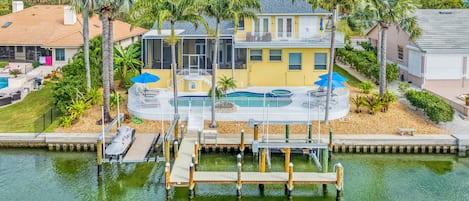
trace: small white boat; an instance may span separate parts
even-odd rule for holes
[[[119,127],[116,135],[111,142],[111,144],[107,147],[106,148],[105,153],[108,158],[109,156],[111,161],[115,157],[120,160],[122,157],[128,150],[135,139],[135,129],[127,126],[123,126]]]

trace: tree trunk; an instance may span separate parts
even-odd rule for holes
[[[171,44],[171,60],[172,60],[171,64],[172,72],[173,90],[173,94],[174,98],[173,97],[174,112],[175,116],[179,115],[178,112],[178,105],[177,96],[178,98],[177,91],[177,87],[176,70],[177,66],[176,59],[176,45],[177,41],[175,39],[174,26],[175,22],[173,21],[171,21],[171,40],[170,38]]]
[[[211,106],[211,122],[210,126],[211,128],[215,128],[217,127],[215,115],[215,111],[216,91],[216,72],[218,65],[218,56],[219,36],[219,21],[221,21],[217,19],[215,34],[214,52],[213,54],[212,73],[212,77],[211,96],[212,103]]]
[[[381,52],[380,56],[381,60],[380,66],[379,85],[379,96],[382,97],[383,97],[384,94],[386,89],[386,65],[387,64],[386,59],[386,32],[388,28],[387,26],[382,26],[381,35]]]
[[[331,28],[331,40],[330,55],[330,60],[328,72],[328,84],[326,98],[325,112],[324,123],[326,125],[328,125],[329,115],[329,109],[331,100],[332,88],[332,76],[334,63],[335,47],[334,48],[335,40],[335,31],[336,27],[335,22],[335,15],[337,11],[337,5],[335,5],[331,20],[332,27]]]
[[[89,49],[89,32],[88,17],[89,15],[88,10],[88,6],[89,2],[88,1],[84,4],[86,5],[83,7],[83,29],[84,49],[84,60],[86,72],[86,82],[87,90],[88,92],[91,88],[91,81],[90,68]]]
[[[110,90],[111,92],[115,92],[114,81],[114,59],[113,61],[114,56],[114,52],[113,33],[113,19],[110,18],[109,21],[109,25],[108,38],[107,43],[108,41],[109,55],[109,61],[108,65],[109,76]]]
[[[109,46],[107,42],[109,36],[107,32],[109,31],[109,18],[105,15],[102,19],[102,32],[103,30],[102,37],[102,72],[103,94],[103,98],[104,116],[102,120],[106,123],[111,121],[110,110],[110,93],[109,70],[108,71],[109,63],[109,56],[110,58]]]

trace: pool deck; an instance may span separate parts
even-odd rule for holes
[[[225,113],[217,112],[215,117],[220,121],[247,121],[251,119],[269,121],[267,120],[276,121],[305,121],[323,119],[325,111],[324,109],[325,97],[314,97],[306,95],[308,91],[314,88],[310,87],[285,87],[281,89],[286,89],[292,91],[293,95],[291,98],[292,103],[287,106],[281,107],[238,107],[236,112]],[[172,97],[172,92],[161,89],[160,93],[157,97],[160,104],[156,106],[144,105],[140,103],[133,87],[129,91],[128,103],[127,107],[130,113],[143,119],[156,120],[170,120],[173,116],[173,108],[169,102]],[[339,96],[333,96],[333,103],[331,103],[329,120],[344,118],[348,113],[350,109],[349,98],[349,92],[345,88],[335,89],[335,93]],[[182,119],[185,120],[189,118],[188,115],[197,112],[206,120],[211,119],[211,106],[206,106],[202,109],[199,107],[180,106],[179,111]],[[250,87],[246,89],[241,89],[238,91],[247,91],[257,93],[270,93],[272,90],[279,89],[279,87]],[[207,95],[202,92],[196,93],[186,93],[182,92],[178,96],[193,95]]]

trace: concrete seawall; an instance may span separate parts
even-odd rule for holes
[[[393,134],[383,135],[370,134],[368,135],[333,135],[333,151],[337,153],[426,153],[457,154],[461,156],[468,154],[469,148],[469,135],[418,135],[410,136],[406,135],[402,136]],[[0,133],[0,147],[46,148],[52,151],[95,151],[96,140],[99,133],[44,133],[40,134],[34,133]],[[306,141],[306,136],[302,134],[292,134],[289,141]],[[284,140],[284,135],[278,134],[269,134],[269,141],[280,141]],[[322,133],[321,142],[328,143],[328,135]],[[239,138],[239,135],[219,135],[219,137],[228,138]],[[115,134],[106,136],[106,143],[109,144]],[[246,133],[246,139],[252,139],[252,135]],[[313,136],[313,140],[317,141],[317,136]]]

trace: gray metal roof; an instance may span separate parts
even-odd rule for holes
[[[175,27],[175,29],[179,30],[183,30],[185,31],[178,35],[183,36],[206,36],[207,32],[205,28],[202,24],[199,23],[199,25],[196,30],[196,28],[192,23],[186,22],[176,22]],[[223,35],[230,36],[234,34],[233,31],[233,22],[229,21],[224,21],[220,22],[220,35],[223,36]],[[209,29],[215,29],[216,21],[215,19],[210,17],[204,16],[204,19],[207,21]],[[171,26],[170,22],[164,22],[163,25],[162,29],[165,30],[170,30]],[[157,23],[155,22],[153,29],[157,29]]]
[[[415,12],[418,22],[418,24],[422,30],[422,35],[418,38],[415,41],[420,48],[427,51],[450,50],[465,49],[469,49],[469,9],[446,9],[442,10],[434,9],[420,9]]]
[[[293,3],[292,4],[292,0],[259,0],[260,3],[262,7],[262,14],[312,14],[313,12],[311,5],[305,0],[297,0]],[[331,13],[327,11],[319,8],[314,13],[322,13],[326,14]]]

